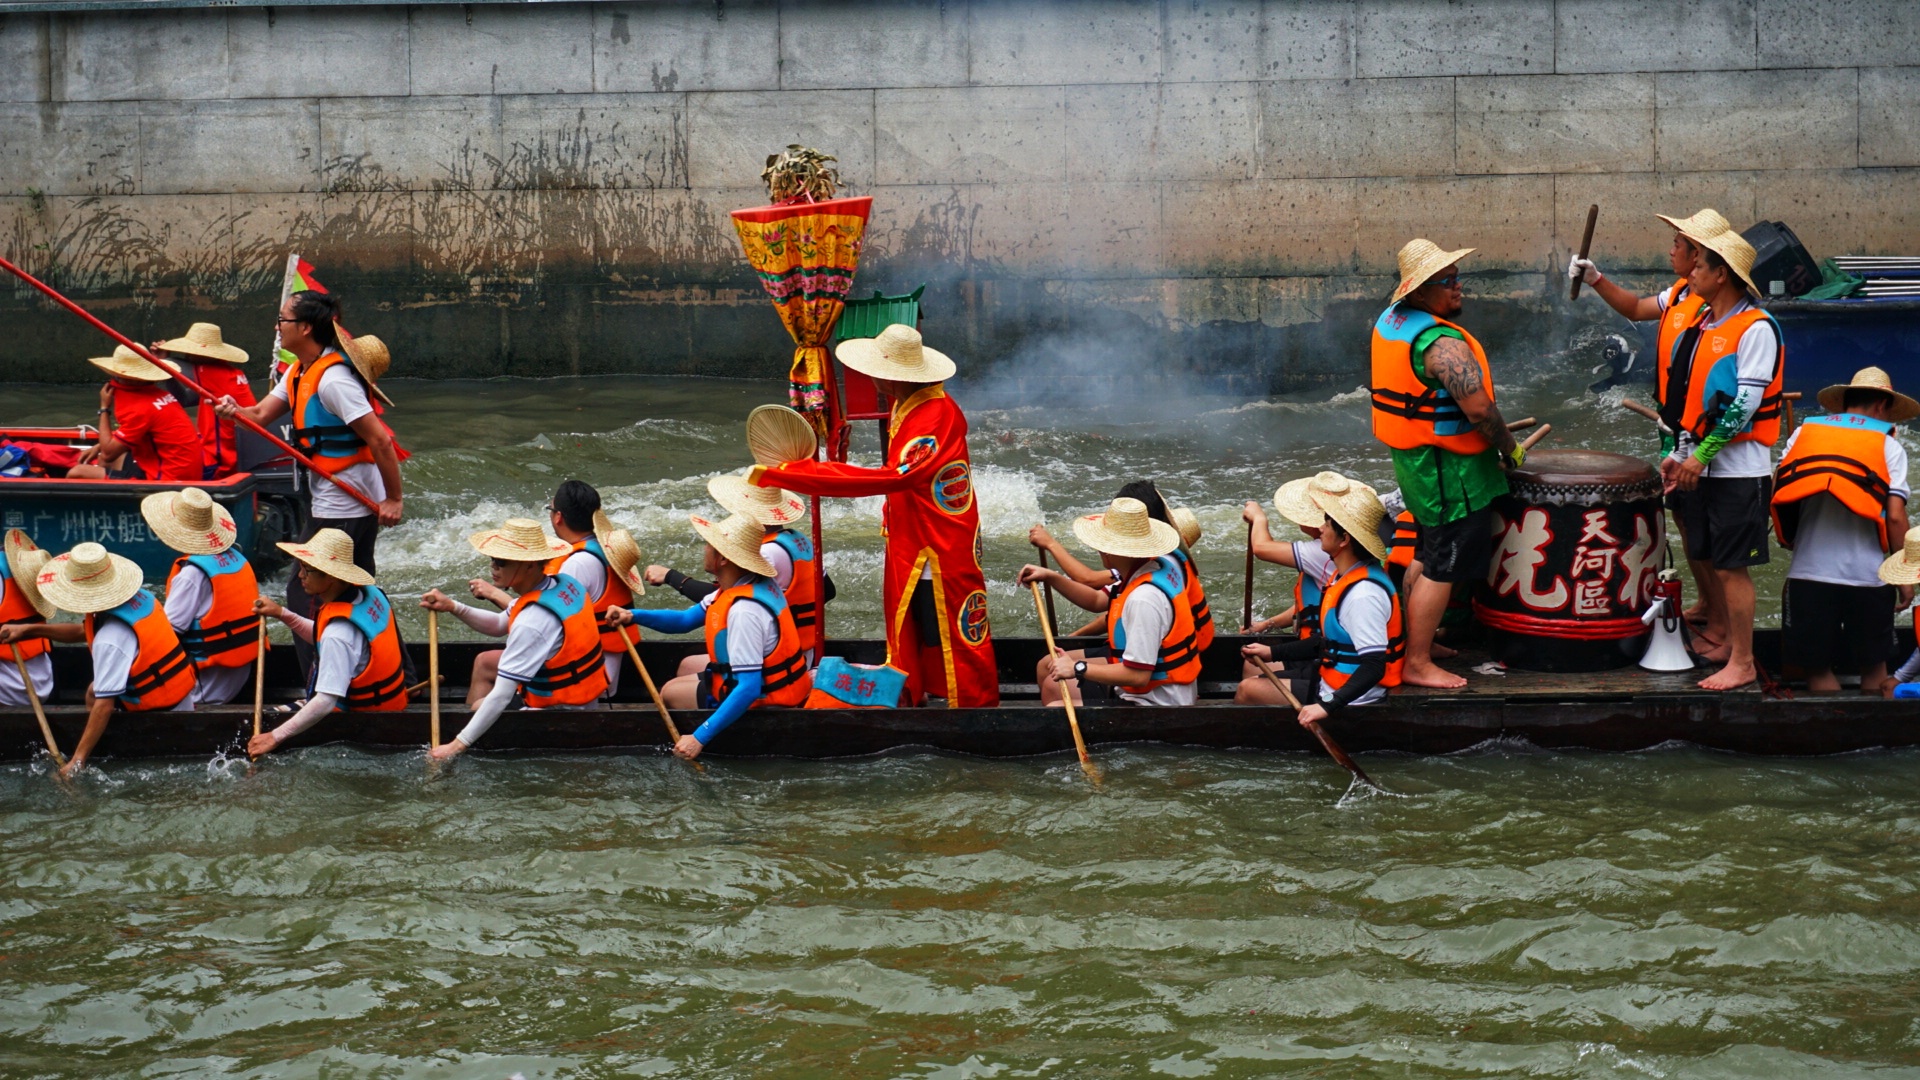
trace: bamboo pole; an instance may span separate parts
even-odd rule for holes
[[[25,663],[16,644],[13,648],[13,657],[40,728],[50,753],[59,768],[64,768],[67,763],[66,757],[61,753],[44,712],[43,706]]]
[[[258,624],[258,634],[252,724],[252,735],[257,738],[261,734],[264,694],[264,680],[266,656],[268,647],[268,631],[266,619],[261,617]]]
[[[1088,777],[1098,783],[1100,778],[1097,770],[1091,761],[1077,718],[1077,714],[1070,688],[1061,685],[1062,700],[1065,708],[1081,767]],[[1029,582],[1050,660],[1058,652],[1054,640],[1052,625],[1047,616],[1039,582]]]
[[[437,610],[428,609],[429,672],[430,692],[430,750],[440,746],[441,726],[441,710]]]

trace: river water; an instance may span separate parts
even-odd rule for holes
[[[1496,744],[1442,759],[1376,755],[1366,766],[1404,798],[1347,796],[1340,772],[1322,758],[1138,748],[1101,750],[1107,784],[1093,791],[1069,758],[985,762],[925,755],[824,763],[718,761],[700,775],[662,756],[469,758],[430,778],[419,756],[323,747],[264,762],[105,762],[69,791],[47,780],[44,762],[0,769],[0,1076],[1253,1076],[1690,1076],[1920,1075],[1920,805],[1908,752],[1774,762],[1673,747],[1635,755],[1559,754]],[[561,478],[591,480],[652,559],[690,569],[697,554],[684,514],[708,511],[705,478],[745,464],[741,420],[780,389],[762,383],[640,379],[393,384],[395,426],[409,447],[407,523],[382,537],[381,580],[398,595],[458,583],[482,570],[464,535],[514,513],[533,515]],[[1033,633],[1032,605],[1011,584],[1029,525],[1043,518],[1058,531],[1140,475],[1198,511],[1207,533],[1196,555],[1217,586],[1216,609],[1238,614],[1239,502],[1322,467],[1391,488],[1389,463],[1366,435],[1364,395],[1229,401],[1157,386],[1072,407],[1034,404],[1006,385],[957,388],[970,413],[994,624],[1000,633]],[[1543,367],[1501,382],[1506,411],[1553,421],[1555,444],[1653,454],[1645,424],[1585,390],[1586,370]],[[879,633],[877,499],[827,504],[829,566],[840,586],[829,629],[839,635]],[[90,389],[10,386],[11,420],[71,422],[92,410]],[[1289,579],[1265,570],[1256,608],[1274,611]],[[1765,619],[1777,612],[1779,562],[1760,585]]]

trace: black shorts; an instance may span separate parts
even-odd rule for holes
[[[1771,477],[1726,478],[1703,477],[1694,492],[1674,491],[1667,500],[1685,537],[1687,559],[1708,562],[1717,569],[1730,570],[1765,564],[1770,561],[1769,512],[1773,484]]]
[[[1894,626],[1897,600],[1894,586],[1857,586],[1791,579],[1787,580],[1782,612],[1782,661],[1809,670],[1864,671],[1889,660],[1895,652]]]
[[[1448,524],[1436,526],[1419,525],[1414,557],[1421,563],[1424,576],[1442,584],[1485,580],[1489,573],[1493,550],[1493,509],[1484,507]]]

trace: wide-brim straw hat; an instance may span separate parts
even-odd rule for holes
[[[1332,472],[1322,472],[1314,477],[1308,489],[1310,497],[1324,513],[1377,558],[1384,561],[1389,547],[1379,534],[1380,523],[1385,519],[1385,510],[1376,492],[1369,486]]]
[[[571,553],[572,545],[547,534],[537,522],[524,518],[509,518],[498,528],[481,531],[470,535],[470,543],[480,553],[491,558],[520,562],[543,562]]]
[[[1907,531],[1902,549],[1886,558],[1879,567],[1878,576],[1884,582],[1895,585],[1911,585],[1920,583],[1920,526]]]
[[[644,595],[645,589],[644,575],[640,568],[642,553],[636,541],[627,530],[614,528],[601,533],[596,520],[596,537],[606,557],[609,568],[628,588],[634,597]]]
[[[167,352],[217,360],[237,365],[247,363],[250,355],[244,350],[224,342],[220,327],[211,323],[199,322],[191,325],[186,334],[181,337],[163,342],[162,346]]]
[[[197,487],[189,487],[176,491],[163,491],[146,496],[141,503],[141,512],[152,532],[170,548],[188,555],[209,555],[225,551],[233,545],[237,536],[237,527],[229,511],[215,502],[207,492]]]
[[[709,493],[719,505],[730,513],[744,515],[768,527],[783,527],[802,520],[807,514],[807,504],[797,495],[776,487],[761,487],[750,483],[744,474],[728,474],[714,477],[708,483]]]
[[[279,542],[276,546],[297,560],[332,577],[356,586],[366,586],[374,583],[374,576],[353,562],[354,550],[353,539],[340,529],[320,529],[308,540],[302,543]]]
[[[1842,413],[1846,393],[1850,390],[1866,390],[1886,393],[1892,400],[1887,420],[1898,423],[1920,417],[1920,402],[1906,395],[1894,391],[1889,374],[1879,367],[1868,367],[1857,371],[1850,383],[1828,386],[1817,394],[1819,404],[1830,413]]]
[[[145,359],[126,346],[117,346],[111,356],[90,358],[88,362],[112,376],[131,380],[149,382],[161,382],[173,377],[172,373]]]
[[[1692,240],[1720,255],[1744,283],[1747,289],[1757,295],[1760,291],[1753,281],[1752,272],[1757,256],[1753,248],[1732,226],[1726,218],[1711,208],[1706,208],[1687,218],[1678,219],[1663,215],[1655,215]]]
[[[1103,553],[1122,557],[1152,558],[1168,554],[1180,546],[1180,535],[1172,525],[1151,518],[1143,501],[1129,498],[1119,498],[1112,501],[1107,512],[1080,517],[1073,524],[1074,533],[1082,542]]]
[[[887,326],[876,338],[845,340],[837,347],[835,354],[847,367],[873,378],[914,383],[937,383],[953,377],[957,369],[953,360],[944,354],[924,346],[920,331],[898,323]]]
[[[136,594],[143,584],[143,575],[139,565],[129,558],[109,553],[101,544],[88,542],[47,561],[35,578],[37,588],[45,599],[60,609],[79,614],[91,614],[118,607]]]
[[[1175,507],[1169,512],[1180,538],[1182,546],[1190,550],[1197,545],[1203,534],[1202,528],[1195,513],[1186,507]]]
[[[1307,491],[1313,479],[1309,477],[1290,481],[1278,488],[1274,495],[1274,505],[1277,512],[1288,520],[1299,526],[1317,529],[1324,526],[1325,515],[1309,496]]]
[[[690,515],[689,520],[698,534],[732,564],[751,573],[767,578],[775,576],[774,565],[759,552],[765,529],[760,523],[742,515],[735,514],[717,523],[698,515]]]
[[[7,531],[4,543],[4,554],[9,574],[20,593],[43,618],[51,618],[57,609],[38,589],[37,577],[52,554],[37,547],[24,530],[16,528]]]
[[[391,356],[388,348],[381,339],[373,335],[352,336],[336,321],[334,325],[337,338],[346,357],[374,393],[389,405],[395,404],[378,386],[378,380],[384,376],[391,366]]]
[[[1444,250],[1429,240],[1417,238],[1404,245],[1397,257],[1401,280],[1390,298],[1390,303],[1396,303],[1423,284],[1437,273],[1477,250],[1471,247],[1450,251]]]

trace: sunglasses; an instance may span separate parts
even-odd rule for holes
[[[511,560],[499,558],[490,558],[491,568],[495,570],[507,569],[519,565],[515,560]]]
[[[1430,279],[1426,284],[1435,285],[1444,288],[1454,288],[1459,286],[1460,282],[1460,275],[1457,273],[1443,277]]]

